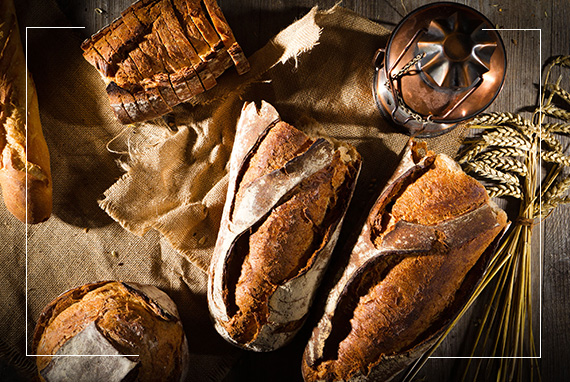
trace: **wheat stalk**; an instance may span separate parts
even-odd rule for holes
[[[458,163],[462,164],[466,162],[474,160],[476,158],[478,160],[483,160],[495,158],[514,157],[521,157],[527,154],[524,149],[513,147],[489,147],[484,143],[482,144],[476,144],[472,147],[460,154],[457,159]]]
[[[547,68],[545,84],[551,95],[542,97],[539,108],[535,111],[532,121],[512,113],[495,113],[479,116],[469,123],[469,127],[483,129],[479,137],[466,140],[466,146],[458,160],[467,171],[495,183],[486,187],[490,197],[514,197],[520,200],[519,214],[492,260],[479,288],[475,292],[468,305],[489,285],[495,285],[475,339],[471,357],[478,353],[500,357],[520,357],[537,355],[532,330],[531,259],[531,242],[534,218],[547,216],[558,204],[570,202],[570,197],[566,195],[570,184],[569,177],[562,177],[562,168],[570,165],[570,158],[563,154],[563,148],[555,133],[570,133],[570,112],[550,104],[555,94],[566,101],[570,100],[570,94],[560,87],[560,79],[553,86],[549,81],[551,69],[556,65],[570,67],[570,56],[555,58]],[[501,359],[495,363],[481,360],[475,367],[474,379],[508,381],[524,378],[529,374],[533,375],[533,363],[518,359]],[[545,178],[541,196],[539,192],[538,161],[539,157],[553,168]],[[546,116],[551,116],[565,122],[543,124]],[[472,365],[470,359],[462,376],[465,380]],[[531,370],[524,369],[527,364]]]
[[[501,138],[516,137],[523,139],[526,138],[519,129],[515,127],[502,125],[503,126],[497,126],[491,131],[486,131],[482,134],[482,138],[486,141],[500,142]]]
[[[540,139],[544,142],[553,150],[558,152],[562,152],[563,150],[561,142],[555,136],[548,132],[543,131],[540,135]]]
[[[490,163],[496,162],[493,159],[488,161],[477,161],[466,163],[464,166],[465,169],[474,173],[481,177],[491,180],[497,181],[506,184],[516,185],[520,186],[520,181],[516,176],[506,172],[499,170]]]
[[[544,218],[548,216],[553,210],[561,204],[570,204],[570,197],[566,197],[558,198],[552,198],[545,202],[540,205],[540,208],[535,209],[535,216],[538,218]]]
[[[514,197],[518,199],[522,199],[522,191],[520,185],[506,184],[499,184],[497,185],[493,185],[486,188],[488,193],[490,197],[504,197],[509,196]]]
[[[568,56],[560,56],[554,57],[549,66],[549,73],[552,67],[557,65],[565,67],[570,67],[570,56],[566,55]]]
[[[558,107],[553,105],[547,105],[542,108],[542,113],[565,121],[570,121],[570,112],[569,112]]]
[[[478,155],[476,159],[482,160],[492,158],[518,157],[522,157],[526,155],[526,151],[522,149],[510,147],[503,148],[492,148]]]
[[[468,126],[474,128],[494,128],[494,127],[506,124],[511,124],[517,126],[529,126],[533,123],[519,115],[511,114],[513,113],[504,112],[502,113],[493,113],[483,114],[476,117],[468,123]]]
[[[570,177],[566,177],[566,178],[560,180],[552,186],[543,192],[542,198],[544,199],[553,198],[561,198],[568,189],[570,186]]]
[[[466,139],[466,143],[470,143],[474,146],[461,157],[460,162],[472,159],[486,148],[494,146],[508,148],[516,148],[524,150],[529,150],[531,146],[530,142],[523,136],[513,128],[500,127],[495,131],[484,134],[479,138],[471,139]]]
[[[481,163],[500,171],[505,171],[509,173],[513,173],[522,176],[526,176],[528,172],[526,165],[520,161],[514,158],[507,156],[499,157],[501,156],[494,156],[480,155],[475,163]],[[506,183],[512,183],[511,181]]]
[[[521,380],[536,375],[540,378],[532,329],[531,248],[532,233],[536,218],[545,218],[561,203],[570,203],[570,198],[567,194],[570,187],[570,178],[563,175],[563,169],[570,165],[570,157],[564,155],[562,144],[555,134],[570,134],[570,112],[551,104],[555,94],[566,100],[570,99],[567,92],[560,87],[560,78],[553,86],[549,80],[552,69],[556,66],[570,68],[570,56],[560,56],[553,59],[547,67],[544,84],[550,91],[548,97],[544,92],[531,121],[513,113],[492,113],[479,116],[467,124],[471,128],[483,129],[478,137],[465,139],[465,147],[457,159],[464,169],[491,182],[486,188],[490,197],[514,197],[520,201],[519,212],[495,253],[481,281],[467,303],[437,341],[414,365],[405,377],[403,382],[409,382],[485,288],[491,288],[490,300],[485,302],[486,306],[462,380],[466,379],[472,369],[472,359],[480,354],[479,361],[475,366],[473,380],[487,380],[506,381]],[[551,168],[543,180],[539,179],[539,157]],[[544,123],[546,115],[556,118],[564,122]],[[494,356],[500,360],[483,360],[489,356]]]
[[[534,213],[536,217],[543,218],[549,215],[558,205],[563,204],[569,203],[570,200],[568,196],[565,195],[570,187],[570,178],[566,177],[565,179],[559,180],[550,187],[544,190],[541,196],[541,205],[536,207]]]
[[[483,141],[485,147],[495,146],[500,147],[519,148],[517,149],[528,150],[532,147],[530,141],[516,128],[505,126],[497,127],[492,131],[487,131],[482,134],[480,138],[474,142],[478,142]],[[469,139],[465,140],[469,143]]]
[[[549,123],[543,125],[543,132],[553,133],[566,134],[570,134],[570,123]]]
[[[560,152],[554,151],[544,151],[540,152],[541,159],[545,161],[551,163],[555,163],[559,164],[563,166],[570,166],[570,157],[566,156]]]
[[[472,160],[480,154],[487,146],[484,142],[480,142],[473,144],[470,148],[466,150],[458,156],[457,162],[461,164],[465,163]]]
[[[568,93],[565,89],[561,88],[558,84],[548,84],[546,88],[560,97],[560,98],[570,105],[570,93]]]

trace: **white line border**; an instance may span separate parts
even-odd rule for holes
[[[543,273],[542,262],[543,264],[542,219],[539,223],[539,257],[540,255],[539,267],[539,356],[535,357],[489,357],[435,356],[427,357],[434,359],[542,359],[542,281]],[[26,335],[25,348],[27,357],[37,357],[42,355],[28,354],[28,259],[28,223],[25,226],[25,270],[26,274],[25,281],[25,337]],[[542,113],[542,29],[538,28],[494,28],[492,29],[482,29],[484,30],[507,31],[539,31],[539,109]],[[85,29],[85,27],[26,27],[25,65],[27,71],[28,65],[28,29]],[[28,97],[28,74],[26,74],[26,88],[25,92],[26,98],[25,108],[26,138],[26,148],[28,140],[28,115],[27,111]],[[121,357],[128,356],[139,356],[137,355],[124,355],[52,355],[52,357],[66,357],[70,356],[79,357],[110,357],[117,356]],[[539,156],[539,177],[542,178],[542,160]],[[541,193],[541,182],[539,182],[539,205],[541,206],[542,202]],[[26,190],[28,189],[28,180],[26,176]],[[28,193],[26,192],[26,206],[28,202]],[[28,212],[26,207],[26,222],[28,218]],[[539,129],[539,135],[541,138],[542,129]],[[26,149],[26,163],[28,153]]]
[[[539,355],[534,357],[527,356],[517,357],[476,356],[471,357],[465,356],[433,356],[427,357],[433,359],[542,359],[542,287],[543,267],[542,269],[543,257],[542,226],[542,219],[539,222],[539,278]],[[542,28],[486,28],[481,30],[508,31],[539,31],[539,94],[538,99],[540,113],[542,114],[542,32]],[[539,169],[539,203],[541,215],[542,215],[541,204],[542,206],[542,185],[540,180],[542,177],[542,159],[539,155],[539,161],[538,165]],[[539,125],[539,138],[542,139],[542,129]],[[532,279],[531,281],[531,289],[532,287]],[[530,312],[531,318],[532,316],[532,312]]]
[[[28,265],[28,225],[26,222],[25,227],[25,349],[26,357],[39,357],[47,355],[28,354],[28,344],[29,340],[28,333]],[[26,100],[25,105],[26,146],[27,149],[28,146],[28,115],[27,111],[28,103],[28,79],[29,75],[27,70],[28,68],[28,29],[85,29],[85,27],[26,27],[25,44],[26,42],[25,51],[25,65],[26,69],[25,86],[26,86],[25,93]],[[50,355],[50,357],[138,357],[139,355],[122,354],[114,355]],[[25,199],[27,207],[28,201],[28,194],[26,191]],[[25,217],[28,222],[28,211],[26,207]],[[26,177],[25,185],[28,190],[28,178]],[[26,149],[26,162],[28,161],[28,152]]]

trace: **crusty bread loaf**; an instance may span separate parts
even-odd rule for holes
[[[105,281],[85,285],[75,288],[59,296],[44,309],[37,322],[32,345],[34,354],[43,355],[36,359],[41,381],[49,382],[79,380],[86,381],[184,381],[187,373],[189,352],[186,339],[175,304],[166,294],[153,286],[113,281]],[[113,357],[52,357],[52,355],[113,355]]]
[[[1,156],[0,179],[4,201],[9,211],[21,221],[29,223],[38,223],[48,219],[52,210],[52,185],[48,147],[43,135],[40,121],[38,101],[34,84],[27,70],[14,7],[12,0],[5,0],[0,3],[0,79],[0,150]],[[26,77],[28,81],[26,100]]]
[[[139,0],[124,11],[121,16],[82,44],[84,56],[102,75],[112,108],[120,122],[124,124],[152,119],[170,112],[172,108],[182,102],[186,102],[216,85],[216,79],[234,63],[239,74],[249,71],[249,64],[220,9],[214,0]]]
[[[306,381],[388,380],[420,354],[419,350],[459,309],[461,302],[457,296],[473,286],[477,278],[466,277],[507,224],[506,214],[491,202],[483,186],[463,172],[459,166],[447,156],[429,154],[419,160],[417,146],[411,141],[405,160],[406,166],[398,170],[399,176],[392,180],[374,205],[351,254],[349,264],[331,293],[326,305],[325,312],[307,345],[303,359],[303,374]]]
[[[321,139],[314,140],[292,126],[279,120],[273,108],[264,102],[259,112],[253,103],[246,106],[241,116],[231,161],[230,185],[221,227],[211,267],[209,290],[209,305],[218,330],[230,342],[249,349],[263,351],[276,349],[291,339],[303,323],[316,288],[334,246],[342,220],[352,193],[360,166],[360,157],[352,147],[342,144],[335,148],[331,142]],[[241,141],[246,136],[249,142]]]

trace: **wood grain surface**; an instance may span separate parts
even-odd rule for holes
[[[457,1],[475,8],[488,17],[500,29],[526,29],[515,31],[503,30],[501,34],[507,50],[508,64],[507,78],[503,90],[488,111],[524,112],[528,107],[536,106],[541,65],[550,56],[570,54],[570,0],[479,0],[478,1]],[[568,233],[570,207],[562,206],[536,229],[533,245],[535,259],[533,276],[535,307],[542,299],[542,309],[535,312],[537,346],[542,356],[541,363],[542,381],[562,381],[570,375],[570,366],[567,348],[570,342],[570,239]],[[250,55],[261,47],[274,35],[317,5],[323,10],[333,6],[338,0],[217,0],[246,54]],[[56,0],[73,25],[86,27],[81,33],[86,38],[118,17],[123,9],[131,4],[133,0]],[[429,2],[425,0],[346,0],[340,5],[392,29],[409,12]],[[248,380],[261,380],[270,373],[278,380],[288,380],[290,366],[277,364],[273,355],[246,353],[226,380],[246,380],[244,376],[248,372]],[[469,350],[466,346],[465,331],[477,321],[476,310],[452,332],[434,355],[442,357],[466,356]],[[417,377],[421,381],[449,381],[460,367],[457,359],[430,359]],[[280,357],[291,357],[296,363],[298,355],[281,352]],[[567,89],[570,82],[567,77],[563,83]]]

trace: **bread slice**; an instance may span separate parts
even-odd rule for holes
[[[217,83],[216,79],[235,63],[237,73],[242,74],[249,70],[249,64],[234,36],[221,10],[214,0],[203,1],[195,0],[139,0],[121,13],[120,17],[82,43],[85,59],[99,71],[106,85],[112,108],[119,121],[124,124],[153,119],[171,111],[174,106],[189,101],[194,97],[214,87]]]

